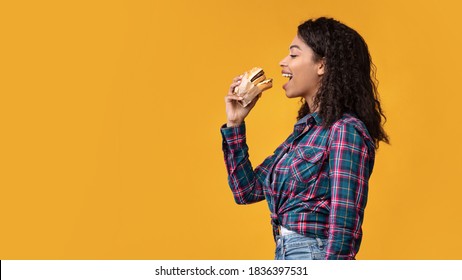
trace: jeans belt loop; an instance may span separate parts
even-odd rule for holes
[[[319,247],[321,250],[323,248],[323,244],[321,239],[317,237],[316,236],[316,240]]]

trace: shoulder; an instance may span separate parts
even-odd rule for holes
[[[333,124],[332,127],[333,130],[350,129],[355,129],[362,132],[363,131],[369,134],[367,131],[365,124],[358,118],[354,115],[345,113],[342,117]]]
[[[342,139],[342,142],[349,142],[361,145],[366,145],[371,152],[375,150],[375,146],[374,142],[367,129],[364,123],[360,119],[355,116],[351,114],[346,113],[331,126],[331,139],[336,140]]]

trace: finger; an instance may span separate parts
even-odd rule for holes
[[[245,99],[243,98],[245,97],[232,94],[230,94],[224,97],[230,100],[240,100]]]
[[[233,82],[230,86],[230,91],[233,92],[236,87],[240,85],[241,81],[239,80],[235,82]]]
[[[238,82],[236,81],[242,80],[243,76],[244,75],[242,75],[235,77],[233,80],[233,82]]]
[[[232,102],[233,100],[238,101],[243,100],[243,97],[242,96],[232,95],[228,95],[226,96],[225,97],[225,101],[228,102]]]

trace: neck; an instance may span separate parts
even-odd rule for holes
[[[310,98],[305,98],[305,102],[306,102],[309,108],[311,113],[317,112],[319,109],[317,105],[315,108],[314,103],[314,97],[308,97]]]

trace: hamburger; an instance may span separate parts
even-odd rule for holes
[[[262,68],[258,67],[255,67],[245,73],[241,81],[241,84],[234,89],[234,93],[238,96],[242,96],[244,98],[238,102],[244,107],[245,107],[252,102],[253,99],[264,91],[272,87],[272,79],[267,79],[264,72]]]

